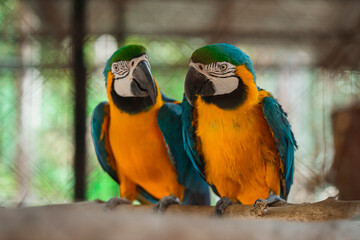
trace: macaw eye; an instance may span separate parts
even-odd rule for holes
[[[131,67],[133,67],[135,62],[133,59],[130,63]]]
[[[227,65],[226,64],[222,64],[220,67],[220,70],[225,71],[227,69]]]
[[[201,64],[198,65],[198,66],[200,70],[203,70],[204,68],[205,67]]]
[[[119,72],[120,70],[120,68],[119,63],[116,62],[112,64],[112,71],[115,72]]]

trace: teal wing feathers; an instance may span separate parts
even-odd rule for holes
[[[183,127],[182,125],[183,137],[184,147],[186,152],[188,155],[194,166],[201,176],[205,179],[204,166],[205,164],[197,149],[197,144],[196,140],[195,129],[193,125],[193,108],[184,97],[182,104],[183,110],[182,117],[182,121]]]
[[[173,103],[177,101],[173,99],[168,97],[164,94],[161,92],[161,97],[164,102],[169,102]]]
[[[176,169],[179,183],[185,185],[185,191],[182,204],[191,205],[210,205],[209,187],[205,181],[201,177],[195,169],[184,148],[182,133],[182,121],[181,123],[182,107],[180,103],[165,103],[158,112],[158,125],[164,137],[168,150],[169,155]]]
[[[108,173],[116,182],[120,184],[120,182],[116,174],[115,161],[112,151],[108,142],[108,128],[110,119],[109,114],[109,105],[107,102],[103,102],[98,104],[94,110],[91,119],[91,129],[92,137],[97,157],[100,164],[104,171]],[[156,203],[158,200],[139,186],[137,186],[138,195],[136,199],[143,203]]]
[[[286,199],[293,181],[294,167],[294,152],[297,147],[296,141],[292,132],[291,127],[287,119],[287,114],[283,110],[281,106],[274,98],[270,97],[265,97],[262,102],[264,116],[273,134],[279,153],[282,162],[283,170],[282,178],[283,182],[283,187],[281,190],[281,196]]]
[[[204,172],[205,167],[205,163],[201,155],[198,151],[197,146],[197,141],[195,131],[193,115],[193,107],[188,102],[184,96],[182,103],[182,114],[181,118],[182,124],[182,135],[183,139],[184,149],[193,165],[196,170],[202,178],[206,181],[205,170]],[[214,185],[210,185],[214,193],[220,196],[215,186]]]
[[[110,145],[105,141],[108,141],[108,130],[105,126],[109,126],[109,104],[106,102],[102,102],[97,105],[93,112],[91,119],[91,129],[92,137],[97,157],[100,164],[104,170],[106,172],[117,182],[119,183],[119,179],[118,179],[114,165],[115,160],[112,153],[110,147],[106,147]]]

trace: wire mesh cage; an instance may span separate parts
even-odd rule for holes
[[[110,197],[119,195],[118,186],[101,168],[97,161],[91,140],[89,128],[89,119],[94,108],[99,102],[107,100],[103,72],[106,61],[118,47],[128,44],[142,44],[148,49],[152,72],[161,89],[166,95],[180,101],[183,97],[183,87],[190,57],[195,49],[213,42],[231,42],[246,52],[254,62],[258,85],[274,94],[287,112],[300,147],[296,153],[295,182],[288,200],[294,202],[319,200],[336,193],[336,189],[323,181],[331,164],[333,153],[330,116],[331,111],[359,100],[360,84],[359,72],[352,67],[348,71],[319,67],[315,49],[322,47],[320,40],[329,36],[331,21],[322,30],[310,25],[316,21],[316,12],[303,16],[302,21],[296,21],[299,28],[314,34],[304,38],[282,19],[296,20],[290,14],[302,14],[299,1],[292,3],[299,6],[298,10],[284,1],[278,1],[284,18],[276,19],[271,16],[273,28],[255,30],[263,21],[251,19],[247,11],[259,11],[256,16],[271,14],[266,5],[239,4],[234,1],[209,1],[209,5],[202,1],[189,2],[175,1],[171,3],[166,1],[93,1],[87,1],[88,13],[86,22],[88,31],[83,43],[87,79],[86,92],[87,137],[86,195],[89,200],[98,199],[106,200]],[[70,35],[71,1],[21,1],[5,0],[0,3],[0,169],[0,205],[15,205],[21,203],[32,205],[72,201],[74,188],[73,158],[74,154],[74,89],[72,67],[72,41]],[[319,2],[328,7],[328,13],[318,5],[320,20],[326,19],[331,9],[339,5],[338,0],[327,6],[324,0]],[[234,15],[234,9],[241,8],[249,24],[242,25],[238,15]],[[277,37],[274,29],[281,32],[281,28],[285,28],[283,37]],[[228,14],[219,16],[219,7]],[[339,46],[331,41],[327,46]],[[354,13],[352,18],[357,19],[359,13]],[[207,18],[214,19],[210,24]],[[314,35],[319,37],[312,41]]]

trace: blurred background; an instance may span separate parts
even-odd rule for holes
[[[74,200],[76,177],[80,190],[77,199],[104,200],[119,195],[118,187],[101,168],[97,161],[91,139],[89,128],[89,119],[94,108],[98,103],[107,99],[102,72],[106,61],[118,47],[128,44],[142,44],[148,49],[152,71],[162,91],[169,96],[178,100],[182,99],[184,79],[192,52],[203,45],[222,42],[234,44],[248,54],[254,62],[258,85],[274,94],[288,114],[299,148],[295,155],[295,179],[288,201],[293,202],[314,201],[337,195],[338,189],[326,181],[334,156],[331,113],[359,101],[360,91],[360,1],[356,0],[288,0],[266,0],[246,1],[224,0],[132,0],[90,0],[84,1],[58,0],[1,0],[0,5],[0,206],[35,205],[70,202]],[[75,122],[84,127],[75,128]],[[87,118],[76,117],[78,113]],[[73,164],[76,158],[80,165]]]

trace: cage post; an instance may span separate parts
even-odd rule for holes
[[[75,94],[74,117],[75,146],[74,161],[75,183],[75,192],[74,197],[76,201],[85,200],[86,156],[86,146],[85,142],[86,130],[86,70],[84,65],[83,46],[85,31],[85,10],[86,0],[73,0],[73,14],[72,18],[73,24],[72,34],[73,46],[73,66],[74,80]]]

